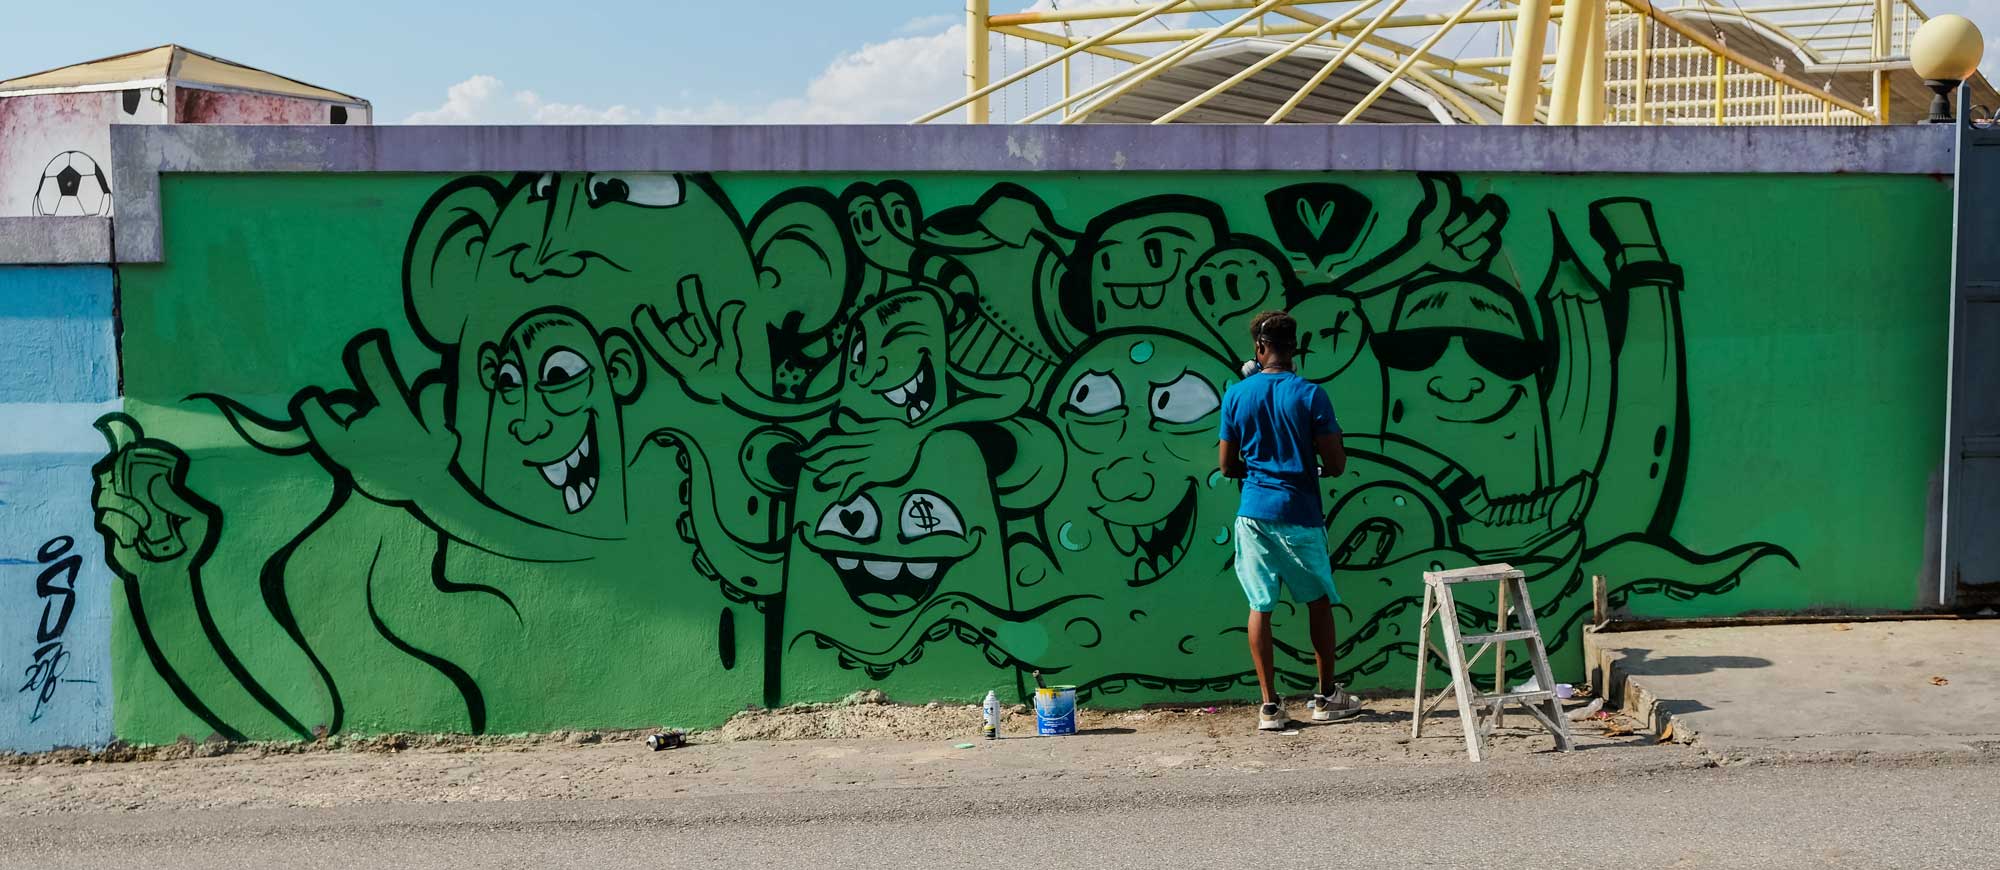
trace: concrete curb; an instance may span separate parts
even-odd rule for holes
[[[1609,705],[1642,725],[1645,733],[1657,739],[1666,734],[1668,726],[1674,724],[1673,716],[1661,710],[1661,699],[1618,668],[1620,657],[1618,648],[1606,646],[1596,626],[1586,626],[1583,630],[1583,651],[1587,681]],[[1677,725],[1672,733],[1676,740],[1692,737],[1693,732]]]
[[[2000,740],[1991,732],[1905,734],[1867,731],[1756,735],[1707,733],[1700,724],[1700,717],[1685,713],[1707,709],[1700,698],[1676,698],[1653,689],[1646,674],[1631,674],[1624,665],[1624,650],[1619,638],[1634,632],[1621,631],[1601,632],[1588,625],[1583,630],[1586,678],[1611,708],[1638,724],[1640,732],[1662,741],[1686,745],[1717,765],[1836,763],[1872,762],[1901,765],[2000,763]],[[1884,738],[1857,744],[1856,736]]]

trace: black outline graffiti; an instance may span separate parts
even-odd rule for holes
[[[1026,186],[995,183],[969,204],[925,204],[910,180],[872,179],[783,191],[743,220],[716,178],[540,174],[457,178],[439,187],[415,218],[403,255],[403,312],[424,350],[407,378],[384,327],[362,331],[342,351],[345,386],[301,386],[278,417],[214,392],[186,397],[219,413],[248,446],[275,457],[309,456],[333,483],[329,501],[262,565],[259,585],[271,616],[317,671],[337,732],[350,705],[286,593],[305,542],[362,501],[403,511],[434,536],[426,577],[437,594],[493,598],[523,627],[535,614],[500,586],[453,573],[445,552],[458,546],[532,569],[596,563],[645,543],[667,548],[706,582],[689,585],[691,613],[724,604],[714,624],[717,663],[735,671],[743,654],[734,604],[763,615],[760,672],[765,703],[782,703],[788,663],[827,663],[881,680],[922,661],[930,644],[963,644],[1003,671],[1043,670],[1097,694],[1227,692],[1251,682],[1236,625],[1185,627],[1209,618],[1144,598],[1228,578],[1229,558],[1200,540],[1234,505],[1187,444],[1214,436],[1206,417],[1168,417],[1168,397],[1226,390],[1246,320],[1259,307],[1330,305],[1353,322],[1317,338],[1336,360],[1325,377],[1377,384],[1382,426],[1349,433],[1350,475],[1328,483],[1327,519],[1342,587],[1369,589],[1373,609],[1342,606],[1341,679],[1364,677],[1416,657],[1405,630],[1419,599],[1378,592],[1436,562],[1506,559],[1529,572],[1558,649],[1577,620],[1583,565],[1609,560],[1631,567],[1613,597],[1714,595],[1738,587],[1750,566],[1790,552],[1760,541],[1704,556],[1671,537],[1690,461],[1680,268],[1666,257],[1648,202],[1620,196],[1589,203],[1591,239],[1605,254],[1602,280],[1552,212],[1554,251],[1540,284],[1518,287],[1493,269],[1510,209],[1495,193],[1468,194],[1458,176],[1423,172],[1406,221],[1348,184],[1306,181],[1262,193],[1269,234],[1230,225],[1221,202],[1181,193],[1143,196],[1092,214],[1077,231]],[[651,468],[672,482],[673,492],[619,489],[622,522],[581,526],[515,506],[482,465],[499,413],[470,367],[535,317],[555,317],[587,334],[608,381],[612,344],[634,347],[639,371],[579,443],[617,436],[594,460],[622,480]],[[1515,393],[1487,421],[1515,413],[1534,466],[1531,484],[1508,483],[1487,459],[1407,421],[1393,370],[1429,372],[1454,352]],[[165,490],[120,493],[162,508],[173,541],[188,521],[203,527],[184,551],[136,552],[147,563],[184,565],[207,642],[242,688],[290,730],[309,733],[256,682],[207,617],[200,573],[224,524],[221,511],[186,488],[189,457],[114,414],[103,475],[140,447],[170,469]],[[953,513],[982,511],[950,549],[842,550],[802,559],[796,549],[832,515],[871,487],[887,495],[924,491]],[[393,630],[375,605],[386,551],[377,543],[361,584],[374,633],[443,676],[464,701],[470,730],[484,732],[495,708],[472,671],[411,631]],[[422,480],[357,469],[335,436],[379,419],[406,427],[408,452],[435,463]],[[1135,370],[1118,388],[1119,437],[1086,449],[1072,429],[1075,381],[1099,364]],[[176,697],[226,737],[235,734],[176,673],[141,605],[135,572],[122,570],[139,636]],[[1620,518],[1599,541],[1587,527],[1604,486],[1645,488],[1643,514]],[[687,202],[715,216],[685,240],[653,231]],[[830,581],[823,571],[865,571],[880,580],[924,579],[910,594]],[[1111,519],[1109,486],[1165,511],[1161,519]],[[1654,368],[1631,364],[1636,297],[1651,293],[1645,314]],[[999,573],[997,588],[941,587],[951,563],[984,560],[949,577]],[[1282,680],[1304,688],[1310,652],[1281,645]],[[889,509],[867,543],[914,547],[923,534],[887,534],[903,516]],[[636,201],[645,184],[680,185],[673,203]],[[499,319],[475,335],[466,306],[475,298]],[[1093,531],[1056,515],[1081,505],[1102,521]],[[949,469],[925,466],[927,453],[962,442]],[[1618,412],[1637,393],[1662,421]],[[653,264],[635,237],[682,256]],[[1490,313],[1489,326],[1454,321],[1457,308]],[[1123,460],[1139,482],[1097,480]],[[1047,638],[1038,649],[1016,643],[1022,626]],[[1466,606],[1460,616],[1473,629],[1494,616]],[[1147,618],[1184,620],[1155,630],[1129,628]],[[1207,652],[1225,640],[1237,647],[1229,662]]]

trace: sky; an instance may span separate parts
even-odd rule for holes
[[[963,0],[652,0],[497,0],[476,4],[453,0],[353,0],[309,4],[280,0],[183,0],[168,7],[157,0],[93,0],[88,19],[53,13],[10,17],[6,52],[0,54],[0,79],[170,42],[371,100],[378,123],[827,123],[904,122],[963,93]],[[2000,0],[1922,0],[1926,12],[1967,14],[1989,35],[1986,74],[2000,78]],[[1134,0],[993,0],[993,12],[1130,2]],[[1459,0],[1408,0],[1404,12],[1456,7]]]

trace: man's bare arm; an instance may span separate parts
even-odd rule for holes
[[[1318,435],[1315,439],[1315,446],[1319,459],[1321,477],[1338,476],[1344,472],[1346,465],[1346,457],[1341,434],[1336,432]]]
[[[1230,441],[1219,441],[1218,452],[1218,465],[1225,477],[1233,479],[1242,479],[1247,475],[1247,469],[1239,449]]]

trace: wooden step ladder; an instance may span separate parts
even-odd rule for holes
[[[1559,752],[1574,749],[1553,678],[1523,573],[1508,564],[1500,563],[1443,571],[1424,571],[1425,594],[1420,625],[1411,739],[1421,738],[1425,716],[1449,695],[1456,694],[1468,752],[1473,762],[1482,761],[1482,740],[1493,728],[1500,727],[1506,704],[1520,704],[1554,735]],[[1496,582],[1496,623],[1491,633],[1461,634],[1452,587],[1480,582]],[[1527,642],[1535,678],[1533,691],[1508,692],[1506,685],[1505,644],[1510,641]],[[1489,651],[1495,652],[1495,693],[1482,695],[1474,689],[1470,669]],[[1453,683],[1426,703],[1425,679],[1432,654],[1448,664]],[[1446,643],[1441,652],[1430,641],[1432,618],[1437,617]],[[1507,629],[1509,610],[1518,613],[1519,629]],[[1482,726],[1477,711],[1488,706],[1492,711]],[[1478,645],[1479,650],[1467,659],[1464,647]]]

